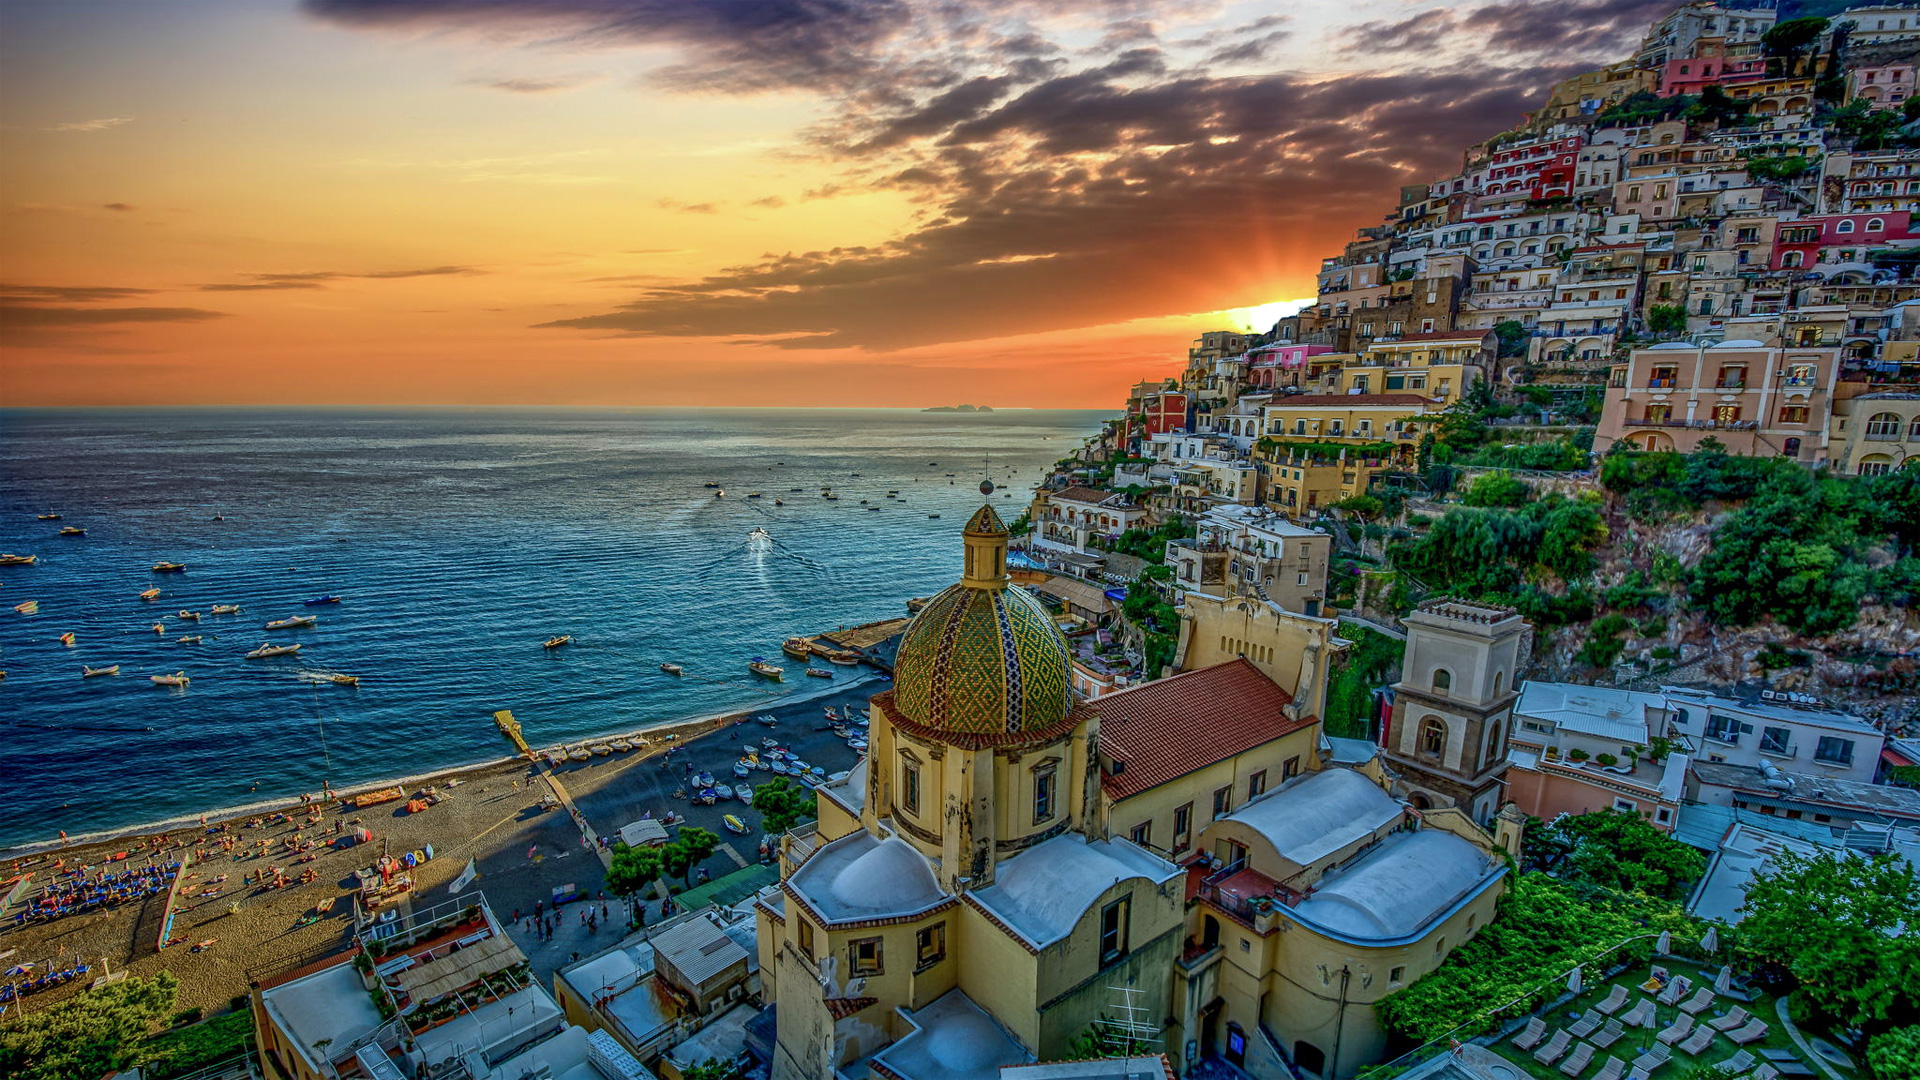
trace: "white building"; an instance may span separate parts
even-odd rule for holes
[[[1763,759],[1782,769],[1868,784],[1875,776],[1886,736],[1863,718],[1787,701],[1767,700],[1743,702],[1696,689],[1663,687],[1672,726],[1698,748],[1696,761],[1759,767]]]

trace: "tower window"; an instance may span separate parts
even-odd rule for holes
[[[941,922],[921,929],[916,933],[916,949],[919,970],[923,970],[945,958],[945,923]]]
[[[1056,773],[1052,768],[1035,774],[1033,803],[1034,809],[1033,824],[1040,824],[1052,818],[1055,813]]]
[[[1443,668],[1436,668],[1432,674],[1431,687],[1435,692],[1445,692],[1450,690],[1452,677],[1450,670]]]
[[[1446,742],[1446,726],[1439,718],[1430,716],[1423,722],[1420,738],[1420,748],[1423,753],[1437,757],[1443,752]]]

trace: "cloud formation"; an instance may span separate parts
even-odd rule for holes
[[[212,283],[195,286],[201,291],[220,292],[239,292],[317,289],[323,287],[322,282],[351,279],[366,280],[380,280],[477,274],[485,272],[472,266],[445,265],[433,267],[363,272],[317,271],[267,273],[248,273],[240,275],[250,280],[234,283]]]
[[[581,78],[559,77],[540,78],[520,77],[497,77],[470,80],[469,85],[521,95],[547,95],[560,93],[579,88],[591,80]]]
[[[134,117],[111,117],[59,123],[43,129],[50,132],[92,133],[111,129],[132,122]]]
[[[129,299],[150,294],[152,289],[112,286],[67,286],[0,283],[0,343],[11,345],[56,343],[72,332],[120,324],[197,322],[225,317],[225,312],[194,308],[145,306],[123,307],[71,306]]]

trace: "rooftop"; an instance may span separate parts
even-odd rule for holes
[[[1530,681],[1525,682],[1512,711],[1518,716],[1551,722],[1561,729],[1637,745],[1646,745],[1650,733],[1649,713],[1665,711],[1665,699],[1660,695],[1578,684]]]
[[[746,1043],[746,1026],[759,1015],[760,1011],[747,1004],[741,1003],[728,1010],[693,1035],[672,1047],[666,1055],[683,1073],[690,1067],[701,1064],[710,1059],[732,1061],[741,1054]]]
[[[1334,768],[1310,773],[1242,806],[1225,819],[1244,823],[1267,839],[1281,857],[1304,867],[1397,821],[1403,812],[1402,804],[1362,774],[1348,769]]]
[[[1305,922],[1349,938],[1374,941],[1414,936],[1441,915],[1494,879],[1501,865],[1472,843],[1444,830],[1430,828],[1390,835],[1352,867],[1324,876],[1309,897],[1292,907],[1292,914]]]
[[[1142,1056],[1092,1059],[1005,1066],[1000,1070],[1000,1080],[1175,1080],[1170,1062],[1164,1054]]]
[[[1429,405],[1431,400],[1421,395],[1406,393],[1384,393],[1380,394],[1306,394],[1286,397],[1275,402],[1270,408],[1279,409],[1348,406],[1358,407],[1377,406],[1413,407]]]
[[[542,1031],[557,1032],[565,1027],[565,1019],[560,1008],[543,986],[536,983],[462,1013],[415,1036],[416,1049],[429,1061],[434,1062],[478,1050],[490,1058],[501,1049],[532,1041]]]
[[[916,1012],[901,1011],[916,1030],[873,1055],[869,1062],[875,1073],[898,1080],[998,1080],[1001,1067],[1031,1063],[1035,1057],[959,989],[953,989]]]
[[[920,913],[952,900],[940,887],[924,857],[905,841],[893,836],[884,840],[863,829],[824,845],[788,879],[785,886],[828,922],[855,922],[890,918]]]
[[[1824,805],[1868,815],[1881,815],[1910,820],[1920,820],[1920,790],[1867,783],[1830,776],[1775,771],[1776,779],[1771,779],[1757,767],[1720,762],[1695,761],[1692,766],[1693,774],[1702,785],[1729,788],[1785,804]]]
[[[308,1048],[325,1039],[332,1045],[344,1048],[348,1043],[380,1026],[383,1021],[355,967],[343,957],[342,962],[310,975],[260,991],[265,1010],[316,1069],[320,1063]]]
[[[1662,686],[1661,691],[1669,700],[1669,706],[1699,705],[1703,707],[1739,711],[1746,714],[1864,734],[1881,735],[1881,730],[1861,717],[1818,708],[1757,700],[1749,702],[1723,696],[1698,688]]]
[[[1095,699],[1088,705],[1100,719],[1101,748],[1113,762],[1101,781],[1111,798],[1121,800],[1311,725],[1311,718],[1292,719],[1283,711],[1294,699],[1250,662],[1241,658],[1218,665],[1183,673]],[[1208,733],[1204,740],[1190,737],[1199,730]]]
[[[1054,500],[1072,501],[1093,504],[1099,504],[1117,497],[1117,493],[1111,491],[1083,486],[1073,486],[1049,493],[1049,497]]]
[[[1091,841],[1076,833],[1067,833],[1043,842],[998,864],[992,886],[970,891],[969,897],[1036,949],[1045,948],[1067,936],[1096,901],[1115,884],[1134,878],[1144,878],[1159,885],[1182,875],[1181,868],[1122,839]]]
[[[719,918],[711,913],[703,913],[654,936],[651,941],[657,957],[665,961],[684,978],[697,986],[748,959],[748,953],[729,934]]]

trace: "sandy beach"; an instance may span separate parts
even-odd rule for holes
[[[300,801],[209,822],[212,835],[195,821],[161,831],[141,830],[107,840],[6,856],[6,876],[31,870],[34,892],[60,864],[117,870],[201,850],[186,872],[171,934],[176,944],[157,949],[166,898],[163,893],[103,911],[0,931],[0,952],[10,965],[30,962],[57,969],[88,962],[92,978],[110,971],[149,975],[165,969],[181,980],[179,1007],[218,1012],[256,980],[343,948],[351,931],[355,874],[382,855],[433,848],[434,859],[413,870],[415,903],[437,903],[471,858],[480,876],[475,883],[504,921],[569,884],[589,897],[600,893],[604,866],[565,810],[542,808],[553,792],[536,767],[518,758],[410,777],[408,794],[432,785],[446,798],[418,814],[395,801],[355,811],[330,802],[316,824],[308,827]],[[624,823],[673,810],[722,836],[724,843],[702,869],[715,878],[757,861],[758,816],[736,801],[702,808],[674,798],[689,765],[729,780],[742,743],[771,736],[830,773],[848,769],[857,755],[825,727],[823,708],[865,700],[886,685],[868,677],[756,709],[650,729],[648,749],[567,763],[552,773],[596,836],[612,837]],[[591,931],[577,920],[585,907],[573,906],[549,942],[515,925],[514,935],[542,980],[576,953],[585,955],[615,940],[626,915],[617,901],[607,900],[609,920]],[[330,840],[336,827],[371,829],[373,842],[345,850],[316,844],[302,864],[292,838]],[[310,869],[317,880],[273,889],[243,881],[272,867],[294,880]],[[85,979],[23,999],[29,1012],[85,988]],[[742,817],[751,830],[744,836],[729,835],[719,822],[726,812]],[[779,719],[772,729],[752,721],[764,713]],[[231,854],[218,845],[223,835],[235,840]],[[542,747],[539,731],[529,729],[528,742]],[[382,785],[335,792],[342,797]],[[125,862],[103,861],[124,850]]]

